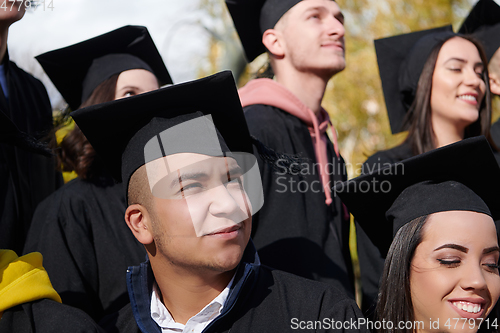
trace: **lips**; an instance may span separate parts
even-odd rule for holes
[[[467,302],[462,301],[458,302],[452,302],[453,306],[457,307],[457,308],[467,312],[470,313],[476,313],[480,312],[482,308],[482,304]]]
[[[478,95],[473,93],[469,93],[467,94],[463,94],[458,96],[458,99],[462,100],[470,104],[473,104],[475,105],[479,102],[477,101]]]
[[[241,224],[236,224],[230,227],[223,227],[211,232],[205,235],[209,236],[214,235],[219,235],[230,234],[240,229],[241,229]]]
[[[448,300],[451,306],[461,317],[466,318],[471,318],[476,319],[481,317],[486,311],[487,303],[483,298],[463,298],[459,299],[452,299]]]

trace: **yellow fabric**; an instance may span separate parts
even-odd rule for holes
[[[50,299],[61,303],[61,298],[52,286],[47,273],[42,265],[43,258],[40,253],[34,252],[21,257],[18,257],[14,251],[8,250],[0,250],[0,313],[8,309],[17,305],[45,298]]]

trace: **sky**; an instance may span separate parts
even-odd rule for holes
[[[218,3],[213,0],[58,0],[38,0],[40,5],[37,9],[26,12],[22,20],[13,24],[9,30],[8,46],[11,59],[21,67],[41,80],[47,88],[53,107],[57,109],[64,106],[63,100],[34,58],[36,55],[85,40],[110,31],[125,25],[142,25],[147,27],[175,83],[191,80],[199,77],[201,69],[207,66],[207,52],[210,35],[206,27],[221,32],[232,26],[228,17],[223,20],[219,16],[215,19],[204,10],[200,9],[202,1]],[[224,40],[232,40],[233,29],[229,34],[231,38],[226,35]],[[224,64],[222,68],[231,68],[233,64]],[[242,52],[238,44],[235,52]],[[500,0],[494,0],[499,4]]]
[[[33,74],[46,85],[53,107],[58,108],[63,107],[63,101],[34,58],[36,55],[88,39],[126,25],[142,25],[147,27],[166,64],[175,84],[197,78],[206,56],[209,34],[204,27],[212,24],[210,16],[199,8],[201,0],[143,0],[137,1],[123,0],[39,0],[40,5],[37,9],[26,12],[22,20],[13,24],[9,30],[8,45],[10,57],[20,67]],[[42,1],[45,1],[45,10],[43,6]]]

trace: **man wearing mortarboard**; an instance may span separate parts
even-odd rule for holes
[[[73,113],[74,119],[116,179],[123,181],[128,203],[125,220],[132,233],[146,248],[148,260],[139,266],[128,268],[127,285],[131,303],[114,316],[107,317],[101,323],[107,330],[124,332],[282,332],[313,325],[318,332],[331,331],[331,321],[356,322],[361,315],[354,301],[336,288],[262,266],[250,238],[252,216],[263,205],[263,195],[259,172],[250,137],[232,75],[228,71],[199,80],[176,85],[139,95],[81,109]],[[349,324],[346,331],[367,331]]]
[[[287,175],[278,160],[277,171],[263,162],[259,161],[267,203],[254,219],[252,236],[263,263],[298,275],[339,286],[353,297],[353,276],[348,244],[349,228],[349,215],[339,199],[330,193],[333,184],[346,179],[345,164],[340,155],[334,128],[331,130],[333,143],[326,134],[330,122],[328,114],[320,105],[329,79],[345,68],[343,15],[335,1],[327,0],[225,0],[243,46],[248,62],[252,61],[262,53],[267,52],[275,80],[264,78],[251,80],[239,93],[251,134],[274,150],[301,156],[309,161],[302,164],[304,170],[299,174]]]
[[[0,120],[1,124],[0,143],[0,248],[14,250],[17,254],[21,253],[34,211],[38,203],[62,185],[62,177],[55,169],[55,160],[41,150],[31,148],[38,145],[35,141],[46,138],[52,128],[52,108],[45,88],[41,82],[18,67],[14,62],[10,61],[7,46],[8,33],[10,25],[21,19],[25,12],[25,2],[18,3],[11,2],[4,8],[0,8]]]
[[[495,95],[500,96],[500,6],[493,0],[479,0],[473,8],[459,29],[459,33],[467,34],[471,34],[479,40],[483,45],[488,61],[489,83],[490,91]],[[500,146],[500,122],[496,121],[491,128],[491,134],[497,146]]]

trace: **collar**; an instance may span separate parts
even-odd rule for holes
[[[161,333],[161,329],[151,316],[151,302],[155,280],[149,260],[137,266],[129,267],[127,271],[127,285],[132,311],[136,322],[139,328],[143,332],[154,332]],[[243,288],[253,289],[254,282],[256,281],[260,265],[260,260],[252,241],[250,240],[246,248],[240,263],[233,278],[233,283],[229,288],[227,297],[221,310],[220,315],[205,328],[206,329],[225,317],[231,310],[238,300]]]

